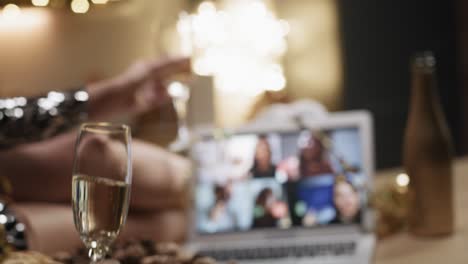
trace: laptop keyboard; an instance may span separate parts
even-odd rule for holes
[[[338,243],[303,245],[299,245],[275,247],[242,248],[222,250],[214,250],[200,251],[201,255],[209,256],[219,261],[236,260],[252,260],[269,259],[294,258],[308,257],[331,256],[339,256],[354,255],[356,247],[356,242],[340,242]]]

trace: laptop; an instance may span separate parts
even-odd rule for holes
[[[372,178],[374,174],[372,121],[369,113],[362,111],[331,114],[326,118],[318,120],[308,120],[304,118],[301,126],[264,125],[214,133],[202,133],[190,152],[195,166],[193,225],[191,229],[189,246],[203,255],[211,256],[221,263],[261,263],[327,263],[365,264],[371,263],[375,244],[372,211],[367,206],[368,193],[372,185]]]

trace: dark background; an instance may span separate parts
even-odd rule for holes
[[[462,57],[464,50],[460,49],[465,34],[463,22],[468,14],[465,10],[468,5],[465,0],[385,0],[381,1],[371,0],[339,0],[339,6],[344,62],[345,83],[343,100],[345,109],[369,109],[374,115],[375,142],[378,168],[401,166],[402,142],[408,109],[410,86],[410,75],[409,68],[410,58],[417,52],[430,50],[435,53],[438,65],[437,74],[440,98],[452,135],[458,156],[465,153],[464,122],[464,92],[462,79],[463,63]]]

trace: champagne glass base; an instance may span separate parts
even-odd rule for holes
[[[176,140],[169,144],[168,148],[171,152],[178,153],[183,152],[189,149],[191,144],[191,140],[176,139]]]

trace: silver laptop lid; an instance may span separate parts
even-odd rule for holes
[[[361,226],[366,224],[367,208],[367,194],[371,185],[374,172],[372,127],[370,115],[365,111],[331,114],[328,118],[320,120],[304,120],[304,128],[275,126],[267,127],[253,127],[227,132],[223,135],[203,134],[192,150],[192,155],[195,165],[195,202],[193,214],[192,240],[215,241],[230,239],[246,239],[262,237],[300,236],[312,231],[336,230],[349,226]]]

